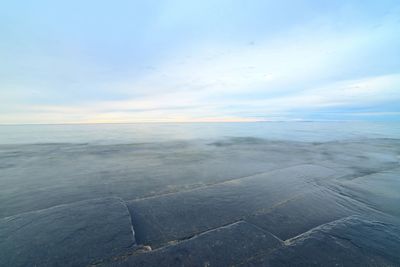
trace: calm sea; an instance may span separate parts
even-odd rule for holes
[[[52,125],[0,125],[0,144],[25,144],[48,143],[90,143],[113,144],[168,141],[173,140],[186,140],[228,137],[252,137],[279,140],[310,141],[325,141],[364,138],[400,138],[400,122],[257,122],[253,123],[144,123],[122,124],[96,124]]]

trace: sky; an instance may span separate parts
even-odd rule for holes
[[[247,121],[349,120],[400,121],[400,0],[365,1],[345,0],[326,1],[316,0],[281,1],[259,0],[189,0],[154,1],[150,0],[80,1],[27,0],[23,1],[3,1],[0,5],[0,124],[49,123],[193,122]]]

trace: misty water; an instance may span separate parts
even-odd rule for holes
[[[258,123],[202,123],[55,125],[0,125],[0,266],[167,266],[400,266],[400,234],[400,123],[392,122],[262,122]]]
[[[400,138],[400,123],[396,122],[311,122],[265,122],[243,123],[146,123],[124,124],[76,124],[54,125],[0,125],[0,144],[28,144],[61,143],[118,144],[144,142],[154,142],[178,140],[186,140],[231,137],[251,137],[278,140],[311,141],[327,141],[360,138]]]

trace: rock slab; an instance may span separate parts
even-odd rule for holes
[[[130,215],[126,206],[120,198],[103,198],[101,199],[89,200],[54,207],[42,210],[25,213],[0,219],[0,266],[85,266],[105,257],[111,257],[122,252],[135,245],[134,233],[131,224]]]
[[[137,267],[142,266],[146,267],[189,266],[231,266],[239,264],[260,253],[264,254],[282,246],[284,244],[279,239],[257,227],[244,221],[240,221],[235,223],[212,230],[206,232],[186,240],[180,241],[162,248],[153,251],[140,253],[135,255],[131,255],[127,257],[115,258],[115,260],[104,265],[108,266],[133,266]]]

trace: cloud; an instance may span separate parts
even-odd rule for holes
[[[248,34],[243,27],[255,26],[262,18],[240,17],[236,28],[228,24],[214,26],[236,35],[230,38],[223,32],[219,38],[212,29],[210,22],[199,12],[193,21],[188,14],[179,12],[180,3],[176,2],[172,5],[156,11],[161,15],[152,22],[146,18],[146,28],[134,31],[138,36],[124,36],[123,40],[130,44],[125,47],[116,40],[105,42],[110,48],[105,47],[104,43],[94,44],[99,38],[104,41],[104,36],[96,36],[101,31],[96,31],[92,40],[80,33],[71,49],[65,43],[60,50],[54,49],[49,52],[34,49],[32,53],[4,53],[11,67],[0,67],[0,76],[5,78],[0,84],[0,99],[3,104],[0,108],[0,123],[113,122],[172,121],[236,121],[309,119],[318,118],[326,112],[346,114],[394,114],[400,110],[388,105],[400,99],[399,93],[400,57],[400,24],[398,17],[399,9],[369,10],[354,8],[354,4],[340,3],[320,14],[310,12],[310,17],[306,19],[297,18],[277,25],[269,24],[256,27]],[[85,52],[83,48],[90,44],[98,52],[106,51],[105,55]],[[180,8],[190,13],[196,12],[196,6],[186,4]],[[234,23],[235,14],[242,10],[229,10],[229,20]],[[199,30],[198,35],[184,36],[191,30]],[[206,11],[210,8],[209,3],[201,3],[200,7]],[[218,21],[217,11],[213,10],[213,23]],[[142,40],[138,37],[139,33],[150,35]],[[275,17],[276,21],[285,16],[282,12]],[[253,5],[249,14],[257,13]],[[276,27],[265,31],[266,26]],[[131,29],[125,25],[120,26],[126,29]]]
[[[400,102],[400,74],[393,74],[336,82],[320,87],[312,88],[283,96],[260,99],[231,99],[208,101],[207,94],[188,92],[169,94],[163,94],[156,96],[145,96],[139,99],[120,101],[112,101],[73,106],[31,106],[22,113],[14,114],[10,117],[0,115],[0,119],[9,123],[20,120],[26,122],[26,115],[28,111],[33,122],[48,122],[57,123],[61,119],[66,122],[74,123],[79,122],[166,122],[175,121],[179,122],[186,121],[247,121],[270,120],[287,120],[300,119],[298,115],[317,112],[340,112],[343,116],[347,113],[359,116],[397,115],[400,111],[384,111],[367,112],[357,111],[349,112],[348,109],[362,109],[368,107],[379,106],[388,102]]]

